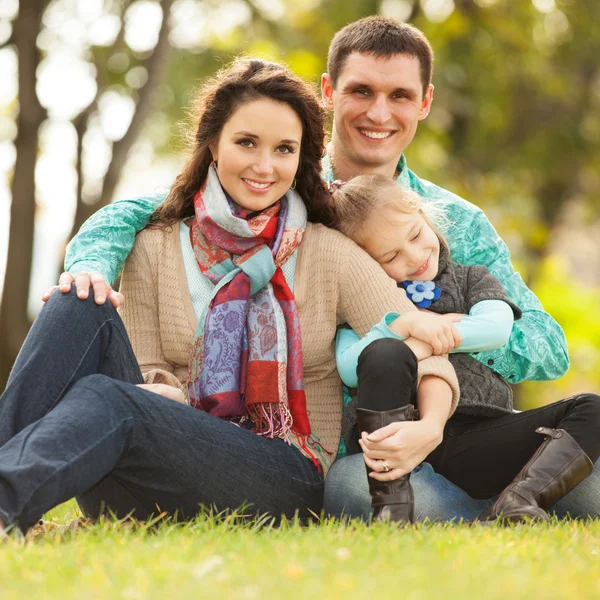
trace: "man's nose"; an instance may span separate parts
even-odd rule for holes
[[[390,118],[390,114],[387,97],[382,94],[375,96],[371,104],[367,113],[367,117],[376,125],[384,125]]]

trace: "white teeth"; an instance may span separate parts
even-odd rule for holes
[[[246,179],[243,180],[251,186],[257,189],[264,189],[270,186],[271,182],[264,183],[260,183],[256,182]]]
[[[364,130],[360,130],[362,134],[363,134],[370,138],[379,139],[383,139],[389,137],[391,134],[391,132],[376,132]]]

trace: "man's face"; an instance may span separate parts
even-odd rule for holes
[[[328,74],[324,74],[322,80],[322,95],[326,107],[334,111],[333,143],[336,161],[343,160],[346,168],[351,168],[361,172],[393,172],[401,154],[413,139],[419,121],[427,116],[432,102],[433,86],[430,85],[424,98],[418,58],[406,54],[400,54],[389,57],[375,57],[367,54],[353,53],[346,60],[334,89]]]

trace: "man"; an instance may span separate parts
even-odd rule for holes
[[[328,53],[328,72],[322,76],[322,94],[325,107],[333,112],[334,120],[331,143],[324,161],[323,176],[329,181],[336,179],[346,180],[360,173],[379,173],[396,178],[428,200],[442,201],[452,225],[446,233],[454,260],[462,264],[483,264],[500,279],[512,300],[523,310],[523,318],[515,323],[509,343],[499,350],[479,353],[476,358],[512,383],[528,379],[554,379],[563,375],[569,364],[563,332],[512,268],[508,250],[480,209],[442,188],[420,179],[408,169],[403,153],[414,137],[419,121],[427,117],[433,100],[432,71],[433,53],[427,39],[416,28],[389,18],[369,17],[346,26],[334,36]],[[62,275],[59,283],[61,291],[69,291],[72,280],[76,282],[79,296],[85,299],[91,282],[97,302],[104,302],[107,297],[117,306],[123,298],[105,283],[114,281],[133,245],[135,232],[143,228],[155,207],[165,198],[161,195],[114,203],[92,217],[68,247],[65,267],[69,272]],[[489,500],[473,500],[425,464],[411,479],[415,492],[415,514],[434,519],[473,518],[488,504]],[[360,454],[338,460],[327,475],[326,508],[334,514],[368,515],[370,501],[365,468]],[[600,480],[600,467],[597,463],[593,475],[556,505],[557,514],[563,515],[568,511],[575,516],[600,513],[600,500],[596,500],[594,488]]]

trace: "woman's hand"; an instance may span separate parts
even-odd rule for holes
[[[362,432],[359,442],[363,451],[365,463],[373,471],[369,476],[380,481],[389,481],[394,480],[410,472],[417,466],[441,443],[443,435],[443,427],[432,420],[394,422],[369,434]],[[382,472],[382,460],[385,460],[390,468],[388,472]]]
[[[443,315],[428,312],[414,311],[403,314],[392,322],[388,327],[398,335],[415,338],[430,345],[434,355],[446,354],[462,344],[462,336],[454,324],[464,317],[455,313]]]
[[[80,272],[73,275],[67,272],[63,272],[60,277],[58,285],[50,287],[41,298],[45,303],[58,288],[63,293],[68,293],[71,289],[72,284],[76,283],[77,297],[83,300],[88,298],[90,286],[93,287],[95,304],[104,304],[107,298],[116,309],[123,304],[124,300],[123,295],[113,289],[104,279],[103,275],[100,272],[95,271],[91,272]]]
[[[137,388],[138,387],[142,388],[170,399],[187,405],[186,399],[184,393],[179,389],[165,384],[157,383],[152,384],[137,384]]]

